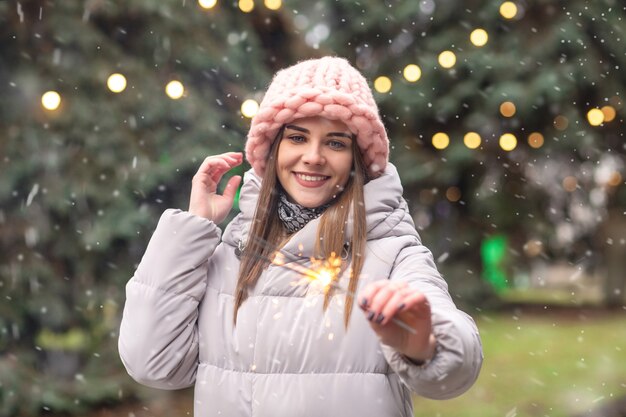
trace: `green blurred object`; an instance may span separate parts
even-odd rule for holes
[[[483,240],[481,247],[481,257],[483,265],[483,278],[490,283],[497,292],[501,292],[509,287],[509,281],[504,268],[504,264],[508,246],[507,238],[503,235],[495,235]]]

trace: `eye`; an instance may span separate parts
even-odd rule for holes
[[[306,139],[304,136],[296,134],[292,134],[292,135],[287,136],[287,139],[294,143],[303,143],[307,140]]]
[[[346,148],[347,146],[345,143],[339,140],[336,140],[332,139],[334,140],[329,140],[327,143],[330,148],[334,150],[342,150]]]

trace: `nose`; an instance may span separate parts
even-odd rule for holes
[[[314,165],[321,165],[325,162],[325,158],[322,151],[321,147],[316,143],[312,143],[306,147],[302,156],[302,160],[305,164]]]

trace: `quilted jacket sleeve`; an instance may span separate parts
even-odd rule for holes
[[[406,247],[400,253],[396,260],[390,279],[405,281],[425,294],[431,306],[433,330],[437,340],[437,350],[432,360],[421,366],[416,365],[390,347],[383,345],[383,352],[390,366],[410,389],[419,395],[434,399],[447,399],[460,395],[470,388],[477,378],[481,367],[483,358],[481,342],[476,325],[470,316],[457,309],[448,292],[447,285],[436,269],[431,252],[418,241],[418,244]]]
[[[164,389],[175,389],[187,387],[194,383],[198,362],[198,330],[197,325],[198,307],[206,288],[206,271],[207,261],[215,249],[220,239],[221,231],[213,222],[179,210],[168,209],[164,212],[135,273],[126,286],[126,298],[118,343],[119,353],[126,370],[133,379],[147,386]]]

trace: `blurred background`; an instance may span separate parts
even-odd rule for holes
[[[134,272],[162,210],[171,207],[187,209],[191,178],[203,157],[227,151],[242,151],[250,120],[274,71],[303,59],[330,54],[344,56],[363,72],[373,88],[391,140],[391,161],[398,167],[416,226],[432,252],[457,304],[476,318],[484,342],[485,364],[477,384],[460,398],[443,402],[415,398],[415,416],[626,416],[626,210],[625,163],[626,8],[622,0],[517,0],[513,1],[437,0],[307,0],[158,0],[2,1],[0,8],[0,416],[192,416],[192,391],[165,392],[142,388],[127,376],[117,355],[117,333],[124,300],[124,285]]]

